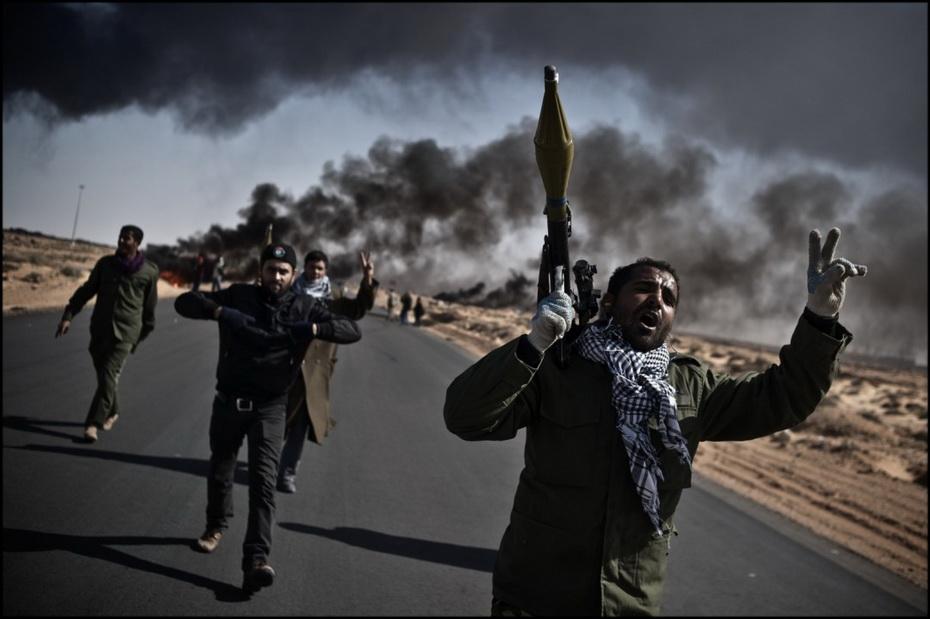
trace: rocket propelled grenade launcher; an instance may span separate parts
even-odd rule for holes
[[[269,223],[267,227],[263,247],[262,245],[262,250],[269,245],[273,244],[273,223]]]
[[[273,244],[273,223],[269,223],[266,228],[265,235],[263,243],[260,248],[259,255],[260,256],[265,247]],[[257,285],[261,283],[261,261],[259,257],[259,262],[257,277],[256,281]]]
[[[547,234],[544,239],[538,281],[537,304],[553,290],[560,288],[572,299],[578,322],[565,337],[554,345],[559,363],[563,365],[566,359],[565,340],[571,341],[578,333],[578,328],[597,314],[597,301],[600,291],[593,288],[593,276],[596,271],[596,266],[580,259],[570,270],[568,239],[571,235],[572,212],[566,195],[574,156],[574,143],[558,93],[558,74],[555,67],[550,65],[544,68],[545,89],[536,132],[534,139],[536,159],[546,192],[546,204],[544,212],[547,218]],[[573,293],[571,287],[572,272],[575,277],[579,295]]]
[[[571,273],[569,269],[568,237],[571,233],[571,212],[567,197],[567,190],[574,154],[574,143],[558,93],[558,74],[554,66],[546,66],[544,70],[545,80],[545,90],[534,140],[536,160],[546,192],[546,204],[544,212],[547,218],[548,234],[544,242],[542,265],[547,271],[545,288],[541,276],[537,302],[547,295],[556,287],[556,271],[561,268],[564,291],[571,297]]]

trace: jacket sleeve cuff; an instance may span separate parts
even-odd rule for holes
[[[805,307],[802,314],[803,318],[807,320],[810,324],[822,332],[828,334],[832,335],[834,331],[834,328],[838,321],[838,317],[828,317],[819,315],[810,310],[808,307]]]
[[[807,311],[805,308],[805,315],[799,320],[791,339],[791,344],[798,349],[815,355],[833,358],[840,354],[853,339],[853,335],[836,319],[825,318],[815,315],[811,318],[806,316]],[[831,323],[829,330],[822,328],[824,324],[817,324],[817,320]]]
[[[214,301],[210,299],[204,298],[202,302],[202,306],[204,315],[211,319],[213,319],[216,311],[219,306],[219,304]]]
[[[529,342],[525,333],[519,339],[515,352],[517,359],[522,363],[534,371],[539,369],[543,359],[543,355]]]
[[[322,323],[316,323],[317,327],[315,338],[332,339],[335,333],[335,328],[331,322],[326,322]]]

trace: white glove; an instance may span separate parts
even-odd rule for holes
[[[571,299],[564,291],[559,284],[554,291],[539,302],[536,313],[531,322],[532,327],[528,337],[530,344],[542,354],[558,339],[564,336],[574,319],[574,312]]]
[[[834,227],[829,231],[821,251],[821,236],[819,230],[812,230],[809,236],[808,297],[807,308],[817,315],[831,318],[836,317],[843,303],[845,294],[845,281],[848,277],[865,276],[868,268],[864,265],[857,265],[844,258],[834,259],[834,252],[840,236],[840,230]]]

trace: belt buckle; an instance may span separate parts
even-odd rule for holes
[[[242,398],[236,398],[235,401],[236,408],[238,412],[249,412],[253,410],[253,401],[248,399]]]

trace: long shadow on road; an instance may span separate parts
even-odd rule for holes
[[[355,527],[336,527],[332,529],[326,529],[310,525],[286,522],[282,522],[278,525],[287,530],[320,536],[369,550],[479,571],[492,572],[497,552],[492,549],[480,548],[392,535]]]
[[[34,433],[66,439],[73,441],[79,441],[83,439],[83,432],[84,424],[81,422],[71,422],[44,420],[34,419],[23,416],[12,415],[2,417],[3,427],[8,429]],[[76,435],[47,429],[41,426],[80,427],[80,433]]]
[[[208,472],[209,461],[202,459],[179,457],[153,456],[101,450],[93,447],[82,448],[49,446],[28,444],[24,446],[4,446],[5,449],[14,449],[96,458],[104,460],[154,467],[176,472],[186,473],[205,479]],[[234,483],[248,485],[248,477],[247,466],[246,462],[238,461],[234,477]]]
[[[172,578],[214,591],[217,601],[233,602],[246,601],[250,599],[238,587],[202,576],[142,559],[109,547],[113,545],[177,545],[192,546],[192,539],[186,538],[127,536],[102,536],[94,537],[59,534],[3,527],[3,552],[35,552],[61,550],[96,559],[112,562],[123,566]]]

